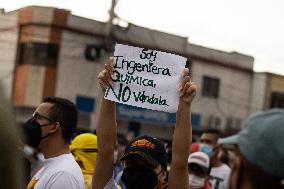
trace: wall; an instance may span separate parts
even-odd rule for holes
[[[267,74],[265,73],[254,73],[254,75],[252,85],[252,94],[251,105],[251,109],[250,113],[252,113],[264,110],[265,102],[267,94],[267,83],[269,78]]]
[[[271,80],[271,90],[277,92],[284,93],[284,76],[273,74],[272,73]]]
[[[14,69],[16,58],[17,47],[18,35],[17,18],[17,14],[18,13],[14,12],[13,13],[5,14],[0,14],[0,50],[1,54],[0,61],[0,82],[3,86],[4,91],[5,89],[5,95],[10,98],[12,94],[13,76]]]
[[[212,64],[207,64],[204,62],[198,60],[194,60],[192,64],[192,70],[191,70],[193,81],[197,83],[198,88],[198,92],[197,97],[193,104],[192,111],[201,114],[201,124],[203,127],[207,127],[209,123],[210,116],[217,117],[221,118],[221,126],[217,129],[225,129],[227,126],[227,118],[230,118],[243,120],[249,115],[250,97],[251,93],[250,92],[252,77],[251,73],[236,70]],[[202,96],[202,82],[203,76],[209,76],[215,78],[220,78],[219,98],[215,98]]]

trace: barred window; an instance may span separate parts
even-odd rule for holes
[[[220,80],[218,78],[214,78],[206,76],[204,76],[203,79],[202,91],[202,95],[205,96],[211,97],[218,98],[219,94],[219,90]]]
[[[31,64],[38,65],[55,66],[57,62],[58,56],[58,49],[59,49],[58,45],[53,44],[41,43],[22,43],[20,45],[19,62],[17,63],[22,64]]]

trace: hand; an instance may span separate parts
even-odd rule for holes
[[[107,64],[105,64],[104,69],[105,70],[102,70],[99,74],[98,79],[100,86],[101,87],[103,91],[105,91],[107,87],[112,86],[113,83],[112,78],[113,72],[113,68],[114,58],[112,57],[110,57]]]
[[[180,99],[184,101],[186,103],[191,103],[195,97],[195,95],[196,97],[197,87],[194,82],[191,81],[189,74],[189,69],[187,68],[185,68],[182,74],[183,78],[180,85],[179,89],[179,93]]]

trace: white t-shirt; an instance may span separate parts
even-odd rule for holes
[[[231,168],[227,165],[225,164],[223,164],[219,167],[212,167],[210,174],[211,178],[209,182],[209,183],[212,188],[213,189],[229,189],[230,177],[231,172]]]
[[[85,188],[83,175],[79,166],[75,160],[71,153],[67,154],[61,155],[60,156],[52,158],[46,159],[43,166],[34,176],[30,182],[27,188],[28,189],[66,189],[64,188],[73,189],[83,189]]]

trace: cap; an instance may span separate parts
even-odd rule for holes
[[[223,148],[229,150],[235,150],[236,148],[237,143],[238,145],[238,140],[239,136],[240,135],[236,134],[228,137],[218,139],[218,144],[222,145]]]
[[[218,144],[224,145],[229,144],[237,144],[238,143],[238,139],[239,135],[235,134],[237,135],[228,136],[230,137],[221,138],[218,140]]]
[[[210,167],[210,161],[209,157],[206,153],[202,152],[195,152],[191,154],[190,155],[188,159],[188,164],[191,164],[192,163],[200,165],[202,167],[207,169],[207,171]]]
[[[124,155],[120,158],[121,161],[126,160],[126,159],[134,154],[136,154],[140,155],[153,165],[156,166],[160,164],[165,170],[167,167],[167,154],[164,146],[164,142],[156,138],[154,138],[150,136],[145,135],[136,138],[131,141],[126,147]]]
[[[241,152],[248,161],[257,166],[261,168],[272,175],[277,177],[284,178],[284,170],[282,165],[284,165],[284,126],[284,110],[278,109],[270,110],[254,114],[246,120],[244,124],[244,128],[235,136],[233,141],[225,140],[223,142],[231,142],[231,144],[238,144]]]

